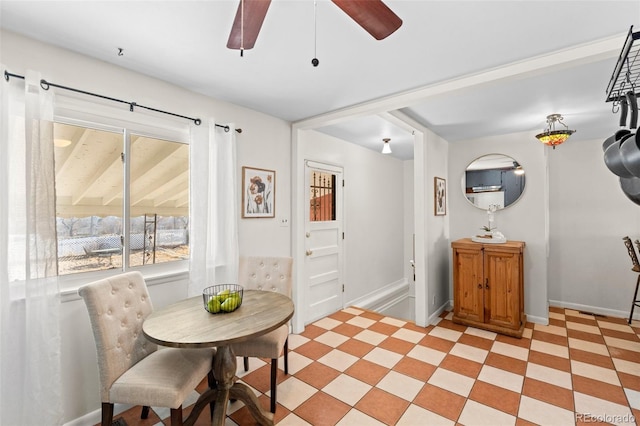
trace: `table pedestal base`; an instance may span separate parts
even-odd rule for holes
[[[245,384],[236,382],[237,378],[235,375],[237,364],[236,357],[231,347],[227,345],[218,347],[213,364],[213,371],[217,388],[208,390],[201,395],[195,404],[193,410],[184,422],[184,426],[191,426],[195,423],[203,409],[213,401],[216,401],[212,415],[212,425],[224,425],[228,403],[230,399],[240,400],[245,404],[256,421],[262,426],[274,426],[273,413],[263,411],[257,398],[250,388]]]

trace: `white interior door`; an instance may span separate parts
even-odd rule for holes
[[[305,324],[309,323],[339,310],[343,308],[343,211],[342,191],[343,187],[342,168],[336,166],[319,163],[307,160],[305,164],[305,186],[306,190],[305,227],[305,276],[307,284],[307,302]]]

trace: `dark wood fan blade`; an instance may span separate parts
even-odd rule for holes
[[[402,24],[402,20],[380,0],[331,0],[357,23],[375,38],[381,40],[387,37],[397,30]]]
[[[250,49],[254,47],[256,41],[270,4],[272,0],[240,0],[235,18],[228,41],[227,47],[231,49]],[[244,22],[242,22],[242,12],[244,8]]]

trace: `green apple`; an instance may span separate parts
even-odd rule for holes
[[[216,313],[220,312],[221,308],[221,304],[219,300],[214,296],[209,300],[208,305],[208,310],[212,313]]]

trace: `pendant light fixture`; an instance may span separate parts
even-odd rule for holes
[[[513,170],[515,175],[522,175],[524,174],[524,170],[520,164],[516,161],[513,161]]]
[[[392,151],[389,144],[390,138],[384,138],[383,141],[384,142],[383,147],[381,153],[384,154],[391,154],[392,152]]]
[[[536,138],[546,145],[552,146],[554,150],[557,144],[559,145],[566,141],[576,130],[569,130],[567,125],[563,121],[562,115],[558,114],[552,114],[547,116],[547,123],[548,127],[541,133],[536,135]],[[555,125],[556,122],[560,123],[565,128],[561,130],[556,130]]]

